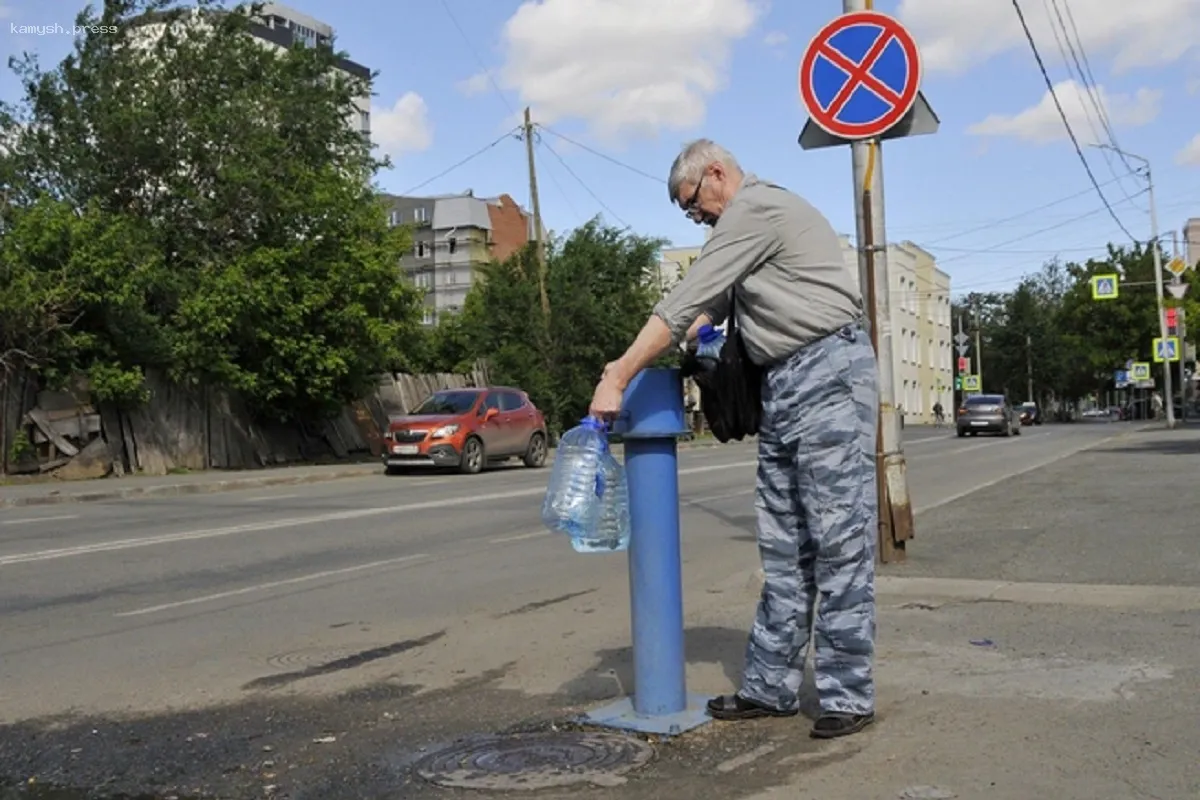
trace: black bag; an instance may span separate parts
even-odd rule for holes
[[[716,366],[708,369],[690,350],[681,363],[681,374],[685,377],[692,377],[700,390],[702,411],[710,429],[719,442],[738,441],[758,433],[761,414],[761,385],[763,370],[750,359],[736,321],[736,289],[731,294],[730,306],[727,318],[727,335]]]

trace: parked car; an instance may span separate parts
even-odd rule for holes
[[[1020,424],[1023,426],[1032,425],[1039,425],[1043,424],[1042,416],[1039,408],[1036,402],[1029,401],[1024,403],[1020,406],[1019,413]]]
[[[980,433],[992,433],[1007,437],[1021,434],[1020,422],[1016,412],[1004,395],[979,394],[967,397],[960,408],[957,419],[957,436],[963,437],[969,434],[974,436]]]
[[[501,387],[450,389],[436,392],[408,415],[390,420],[382,458],[388,475],[410,466],[452,467],[468,474],[477,474],[492,462],[519,456],[529,468],[541,467],[546,463],[548,442],[544,416],[520,389]]]

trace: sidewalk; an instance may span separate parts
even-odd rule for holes
[[[786,724],[764,723],[757,757],[737,771],[755,782],[772,771],[778,778],[756,792],[705,795],[755,800],[984,798],[988,800],[1184,798],[1200,797],[1200,764],[1195,757],[1195,721],[1200,715],[1200,638],[1196,635],[1200,601],[1200,498],[1194,490],[1200,470],[1200,429],[1142,431],[920,515],[907,564],[882,568],[879,578],[878,722],[868,734],[818,746],[802,740]]]
[[[377,460],[373,460],[320,465],[302,465],[266,468],[254,470],[210,470],[160,476],[137,475],[81,481],[61,481],[50,478],[28,482],[18,478],[5,485],[0,478],[0,509],[18,507],[115,500],[139,497],[187,495],[304,484],[382,475],[382,468]],[[705,436],[697,440],[679,442],[679,451],[717,446],[718,442]],[[551,449],[546,463],[552,463],[555,451]],[[621,445],[614,445],[613,452],[622,453]]]
[[[311,465],[271,468],[249,471],[231,471],[215,470],[158,476],[138,475],[82,481],[58,481],[51,479],[43,481],[0,485],[0,508],[101,501],[139,497],[202,494],[234,490],[310,483],[381,474],[381,467],[374,461],[367,463],[353,463],[329,465]]]

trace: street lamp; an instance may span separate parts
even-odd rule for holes
[[[1097,148],[1111,151],[1127,158],[1131,158],[1143,164],[1148,185],[1149,208],[1151,220],[1152,236],[1151,242],[1154,265],[1158,321],[1161,338],[1165,344],[1168,334],[1164,312],[1164,292],[1163,271],[1159,243],[1159,233],[1153,181],[1149,159],[1122,150],[1114,146],[1105,144],[1092,144]],[[1169,361],[1164,361],[1164,384],[1166,419],[1168,430],[1175,427],[1172,378]]]

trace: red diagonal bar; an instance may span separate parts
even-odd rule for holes
[[[817,48],[819,53],[848,74],[849,78],[843,88],[826,109],[830,115],[836,117],[859,86],[866,86],[895,108],[903,101],[900,95],[869,73],[888,45],[895,39],[895,35],[884,29],[860,63],[856,64],[825,42]]]

